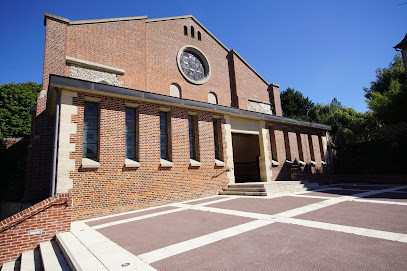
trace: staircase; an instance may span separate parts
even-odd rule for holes
[[[318,183],[310,183],[306,181],[274,181],[272,182],[260,182],[238,183],[232,184],[225,188],[218,194],[223,195],[229,195],[252,196],[265,196],[269,195],[287,193],[291,193],[312,190],[320,188]]]
[[[50,271],[59,271],[82,270],[107,270],[105,266],[70,232],[63,232],[65,233],[60,233],[51,241],[40,243],[36,249],[24,252],[18,260],[6,263],[2,266],[1,271],[35,271],[39,270]]]

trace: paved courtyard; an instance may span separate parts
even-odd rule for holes
[[[72,226],[72,231],[81,242],[98,257],[111,257],[119,266],[143,270],[148,263],[152,269],[163,270],[407,270],[407,186],[339,184],[313,191],[263,197],[218,196],[105,217],[76,222]],[[133,261],[111,256],[119,254],[124,251],[131,256]]]

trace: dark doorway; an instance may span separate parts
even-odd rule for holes
[[[259,140],[258,135],[240,134],[236,133],[232,133],[233,154],[234,162],[235,183],[250,182],[259,182],[260,180],[259,155],[260,156]]]

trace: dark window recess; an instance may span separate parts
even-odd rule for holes
[[[168,141],[169,143],[168,136],[168,129],[169,131],[168,122],[168,113],[166,112],[160,112],[160,148],[161,158],[167,160],[169,160],[169,146]]]
[[[196,160],[197,159],[196,146],[196,132],[195,121],[195,117],[191,115],[189,117],[188,115],[189,127],[189,136],[190,154],[190,159]]]
[[[197,33],[198,40],[201,41],[201,33],[199,30]]]
[[[83,152],[82,157],[87,158],[94,160],[98,159],[99,123],[99,107],[98,103],[89,102],[85,102],[84,109],[84,116],[83,139]]]
[[[186,35],[187,37],[188,33],[188,27],[186,26],[184,26],[184,35]]]
[[[220,133],[219,132],[219,123],[217,119],[214,119],[213,122],[214,137],[215,155],[215,159],[220,160],[221,160],[220,154],[219,137]]]
[[[137,118],[136,109],[134,108],[126,108],[125,112],[126,122],[126,143],[125,147],[126,151],[126,158],[132,159],[133,160],[137,160]]]
[[[191,26],[191,37],[194,38],[195,38],[195,33],[194,28],[195,27]]]

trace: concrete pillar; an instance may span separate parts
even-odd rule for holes
[[[266,127],[266,122],[264,121],[259,121],[259,140],[260,154],[259,161],[260,171],[260,175],[261,181],[266,182],[271,182],[272,177],[271,166],[271,159],[270,148],[269,143],[270,145],[268,129]]]
[[[229,116],[224,116],[225,121],[224,128],[225,126],[225,130],[226,158],[227,164],[226,164],[229,169],[229,171],[227,174],[228,179],[230,184],[235,183],[234,167],[233,152],[232,134],[231,129],[231,120]]]
[[[77,106],[73,104],[73,97],[77,97],[77,93],[63,90],[61,94],[60,103],[60,121],[59,134],[58,153],[57,176],[56,193],[68,193],[73,186],[73,181],[71,178],[70,173],[75,170],[75,159],[71,159],[70,154],[75,150],[76,144],[70,142],[70,135],[76,135],[77,131],[77,124],[72,122],[72,116],[77,114]]]

